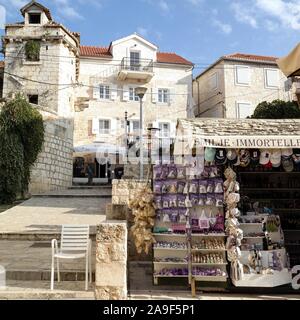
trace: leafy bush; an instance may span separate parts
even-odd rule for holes
[[[30,40],[26,42],[25,47],[25,51],[27,60],[32,61],[39,61],[40,57],[40,42],[35,40]]]
[[[41,114],[28,103],[22,95],[18,94],[15,99],[7,102],[3,107],[0,114],[0,168],[1,172],[0,179],[0,191],[3,196],[0,196],[0,202],[5,203],[10,203],[15,200],[19,193],[23,193],[27,190],[30,179],[30,171],[39,154],[42,149],[44,138],[44,129],[43,120]]]
[[[251,118],[262,119],[281,119],[296,118],[300,118],[300,110],[298,104],[295,102],[287,102],[280,100],[275,100],[271,102],[268,102],[264,101],[257,105],[253,115],[252,114]]]

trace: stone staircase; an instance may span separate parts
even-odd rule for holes
[[[60,240],[60,232],[61,224],[90,224],[90,236],[93,241],[92,264],[94,279],[96,225],[106,219],[105,212],[107,204],[111,203],[111,187],[107,186],[75,186],[65,190],[49,192],[41,195],[36,194],[29,200],[15,207],[1,213],[0,218],[0,263],[6,270],[6,278],[8,289],[0,291],[0,300],[7,294],[14,297],[16,291],[25,291],[34,286],[33,296],[38,296],[38,289],[43,290],[43,297],[48,297],[50,287],[51,249],[51,240],[55,238]],[[85,268],[85,259],[79,260],[61,260],[61,284],[55,283],[55,287],[59,288],[58,297],[65,291],[72,298],[72,290],[84,290]],[[77,282],[82,282],[82,286],[77,286]]]

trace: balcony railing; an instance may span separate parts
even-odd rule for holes
[[[128,57],[124,57],[122,60],[121,65],[121,70],[124,70],[142,72],[153,73],[153,60],[149,59],[133,59]]]

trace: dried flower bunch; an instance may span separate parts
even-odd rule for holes
[[[134,224],[131,228],[134,238],[136,249],[139,254],[144,251],[147,255],[149,252],[149,250],[152,244],[156,242],[152,234],[152,227],[154,226],[155,210],[154,199],[152,191],[149,187],[146,187],[141,190],[137,192],[129,202],[129,207],[132,211],[134,218]]]

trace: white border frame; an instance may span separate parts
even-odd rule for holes
[[[234,68],[234,81],[236,86],[249,87],[251,86],[251,68],[249,66],[245,65],[235,65]],[[247,84],[238,83],[237,80],[238,80],[238,76],[237,71],[238,73],[238,68],[247,68],[249,71],[249,83]]]

